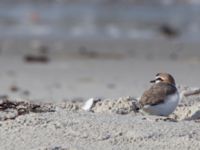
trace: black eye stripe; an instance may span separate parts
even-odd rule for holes
[[[159,76],[160,74],[161,73],[157,73],[156,76]]]

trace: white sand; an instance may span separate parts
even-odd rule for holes
[[[76,59],[59,60],[53,59],[49,64],[27,64],[16,57],[11,58],[1,56],[0,63],[1,70],[0,77],[0,95],[8,95],[11,100],[20,99],[23,101],[26,99],[47,101],[51,101],[51,105],[54,112],[40,112],[42,113],[27,112],[23,115],[18,116],[17,110],[14,108],[7,110],[1,111],[0,132],[0,149],[5,149],[10,150],[15,149],[19,150],[24,149],[40,149],[44,150],[69,149],[82,150],[105,149],[105,150],[116,149],[198,149],[200,139],[199,120],[200,100],[199,95],[184,99],[175,112],[169,118],[146,115],[139,113],[134,113],[131,106],[131,101],[125,98],[119,99],[119,97],[130,96],[139,97],[143,91],[150,86],[149,81],[153,78],[155,73],[162,71],[170,72],[176,77],[177,84],[198,87],[200,80],[198,80],[200,74],[198,61],[163,61],[159,60],[149,61],[133,59]],[[94,112],[86,112],[80,109],[84,102],[78,100],[90,98],[91,97],[106,97],[103,101],[97,102],[92,109]],[[16,92],[10,91],[12,84],[19,88]],[[73,98],[77,99],[74,103],[69,100]],[[15,119],[8,118],[13,115]],[[30,91],[29,95],[25,92]],[[7,117],[8,119],[3,121]]]

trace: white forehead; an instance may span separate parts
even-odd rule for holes
[[[162,82],[160,80],[156,80],[155,83],[157,83]]]

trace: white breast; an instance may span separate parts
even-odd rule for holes
[[[179,102],[179,94],[177,91],[176,93],[171,95],[167,96],[164,102],[165,103],[156,104],[158,105],[152,105],[154,106],[148,105],[144,106],[143,110],[146,112],[151,114],[154,115],[167,116],[173,112],[176,108]]]

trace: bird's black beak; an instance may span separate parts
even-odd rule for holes
[[[157,81],[155,80],[151,80],[150,83],[155,83]]]

